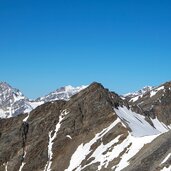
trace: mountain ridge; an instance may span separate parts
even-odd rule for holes
[[[88,86],[84,86],[76,87],[68,86],[62,87],[52,92],[47,95],[40,97],[34,100],[32,99],[27,98],[19,89],[14,88],[7,83],[5,82],[0,82],[0,118],[7,118],[15,116],[21,113],[26,113],[30,112],[37,107],[47,102],[58,100],[69,100],[70,97],[75,94],[87,87]],[[4,98],[4,102],[3,100]]]
[[[6,168],[10,171],[41,171],[94,171],[98,170],[103,171],[109,171],[113,170],[118,171],[125,169],[137,171],[139,170],[158,171],[170,167],[168,154],[170,154],[171,141],[168,136],[171,132],[168,123],[162,124],[163,118],[153,121],[153,117],[144,113],[145,108],[143,106],[142,113],[138,113],[134,103],[127,100],[123,100],[118,94],[111,92],[98,83],[94,83],[71,97],[69,101],[60,100],[45,103],[31,111],[29,115],[23,114],[7,119],[0,119],[0,147],[0,171]],[[151,104],[155,103],[155,99],[162,96],[161,102],[167,105],[167,110],[170,111],[171,106],[170,89],[166,94],[163,98],[161,90],[152,97]],[[170,117],[169,113],[163,117]],[[160,108],[160,104],[157,102],[158,108]],[[156,154],[161,157],[155,157]],[[169,89],[170,84],[166,87]],[[161,110],[166,112],[162,107]],[[149,155],[146,153],[150,150]],[[24,133],[21,131],[26,129]],[[151,162],[150,166],[148,158]],[[28,129],[27,124],[29,125],[29,129]]]
[[[13,97],[11,99],[7,99],[7,104],[3,104],[1,100],[0,106],[0,117],[3,118],[7,118],[18,115],[18,114],[22,113],[26,113],[31,111],[36,108],[36,107],[45,103],[57,100],[69,100],[71,96],[75,95],[76,94],[80,91],[86,88],[88,86],[81,85],[83,86],[73,87],[70,85],[56,89],[56,90],[51,92],[48,94],[38,98],[34,99],[30,99],[23,94],[19,89],[14,88],[11,86],[6,82],[0,82],[0,88],[1,98],[2,100],[2,96],[5,96],[3,90],[2,92],[3,87],[8,87],[5,89],[11,89],[11,93]],[[146,94],[152,91],[152,95],[153,95],[157,92],[153,91],[153,90],[158,87],[146,86],[141,89],[132,93],[128,93],[124,95],[121,95],[122,99],[125,99],[133,103],[135,103],[140,99]],[[17,92],[19,97],[18,102],[15,102],[16,98],[15,95]],[[167,84],[169,84],[169,82],[164,83]],[[4,106],[6,106],[5,109],[4,108],[3,110]]]

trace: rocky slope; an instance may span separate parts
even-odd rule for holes
[[[171,141],[170,139],[171,135],[171,131],[168,132],[161,135],[157,138],[151,143],[144,146],[137,155],[134,156],[130,161],[130,165],[123,170],[125,171],[136,171],[141,170],[146,171],[150,170],[155,171],[170,171],[171,169]]]
[[[171,82],[166,82],[166,83],[152,89],[143,94],[137,98],[137,95],[133,100],[128,97],[125,98],[129,101],[129,105],[133,108],[138,106],[142,111],[141,112],[149,118],[150,118],[152,122],[154,125],[160,122],[161,122],[166,125],[167,125],[167,127],[171,128],[171,103],[170,105],[171,97]]]
[[[141,170],[146,171],[170,170],[171,166],[171,143],[169,127],[167,123],[163,124],[159,119],[155,124],[151,121],[156,117],[143,113],[144,109],[142,109],[140,114],[136,113],[138,107],[125,99],[124,101],[120,96],[105,89],[101,84],[94,83],[66,101],[60,100],[46,103],[36,108],[29,114],[20,115],[7,119],[0,119],[0,171],[55,171],[94,171],[99,170],[104,171],[119,170],[137,171]],[[169,103],[171,106],[171,99],[168,94],[163,102],[169,109]],[[161,104],[157,103],[156,108],[158,104],[160,109]],[[164,117],[170,117],[167,113]],[[157,92],[154,96],[159,94],[161,92]],[[156,112],[154,116],[158,116]],[[165,84],[170,86],[170,83]]]

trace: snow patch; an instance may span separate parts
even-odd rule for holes
[[[169,167],[165,167],[160,171],[171,171],[171,165]]]
[[[49,136],[48,151],[48,160],[46,165],[44,169],[44,171],[51,171],[51,167],[52,163],[53,153],[52,149],[53,145],[54,141],[53,143],[54,140],[57,136],[57,134],[61,126],[61,123],[65,117],[69,112],[67,110],[63,110],[61,113],[61,115],[59,117],[59,121],[56,126],[54,134],[51,134],[54,132],[52,131],[49,132]]]
[[[21,94],[15,95],[17,94],[13,94],[14,101],[13,102],[14,104],[17,100],[18,101],[25,99],[25,97]]]
[[[29,117],[30,113],[26,114],[28,115],[23,119],[23,122],[27,122],[27,121]]]
[[[66,135],[67,138],[71,139],[73,138],[69,135]]]
[[[5,165],[5,171],[8,171],[8,163],[9,162],[3,164],[4,167]]]
[[[98,170],[101,170],[103,166],[104,166],[106,169],[110,161],[112,161],[115,157],[119,155],[118,151],[116,151],[116,148],[118,145],[116,146],[115,147],[113,150],[109,150],[112,146],[113,145],[119,142],[119,138],[123,135],[120,135],[118,136],[114,139],[108,143],[104,145],[105,144],[101,143],[89,158],[90,160],[90,158],[94,158],[94,159],[91,163],[87,165],[82,168],[83,169],[88,166],[94,163],[98,163],[98,162],[100,163],[98,167]]]
[[[116,120],[108,127],[104,129],[99,133],[95,135],[95,136],[92,140],[87,143],[83,144],[83,143],[79,145],[75,152],[74,153],[71,158],[70,163],[67,169],[64,170],[67,171],[73,171],[71,170],[80,171],[81,169],[81,163],[91,151],[91,146],[95,143],[100,139],[116,125],[119,123],[120,123],[120,119],[118,117],[117,120]],[[113,140],[117,142],[117,138],[116,140]]]
[[[131,134],[136,137],[141,137],[146,136],[159,134],[160,132],[156,129],[151,126],[145,119],[145,117],[132,111],[126,107],[124,106],[122,107],[118,107],[118,109],[114,108],[114,110],[116,113],[125,124],[127,124],[132,131]]]
[[[22,171],[23,168],[26,163],[22,162],[22,164],[19,169],[19,171]]]
[[[133,137],[130,133],[129,135],[126,140],[125,140],[120,144],[116,146],[113,150],[113,153],[117,152],[117,154],[121,154],[121,152],[122,152],[124,148],[128,148],[126,152],[121,156],[121,160],[118,165],[113,167],[112,169],[117,169],[114,171],[120,171],[129,165],[129,161],[132,157],[136,155],[144,145],[149,143],[153,140],[158,136],[160,135],[158,134],[159,135],[155,135],[140,137]]]
[[[163,164],[171,157],[171,153],[169,153],[166,157],[161,163],[162,164]]]
[[[157,117],[155,119],[151,119],[152,123],[153,123],[154,127],[162,133],[167,132],[169,130],[165,124],[159,121]]]
[[[171,129],[171,125],[168,125],[168,128]]]
[[[29,104],[32,108],[32,110],[43,104],[45,103],[42,101],[38,102],[34,101],[36,102],[33,101],[31,102],[29,102]]]
[[[21,167],[20,165],[19,171],[22,171],[23,168],[26,163],[24,162],[22,162]],[[26,155],[26,151],[24,151],[23,160],[25,159]]]
[[[150,97],[152,97],[157,94],[160,90],[164,90],[164,86],[161,86],[161,87],[154,89],[150,92]]]
[[[137,96],[133,98],[129,101],[132,102],[130,101],[134,102],[138,100],[140,96]]]

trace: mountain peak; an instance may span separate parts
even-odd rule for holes
[[[169,81],[163,84],[163,86],[165,86],[167,88],[171,88],[171,81]]]
[[[133,97],[144,94],[150,91],[155,87],[153,86],[144,86],[143,88],[137,91],[130,93],[124,94],[124,97],[129,97],[127,96]]]
[[[27,98],[17,89],[12,87],[12,86],[5,82],[1,82],[0,85],[0,117],[4,118],[5,117],[11,117],[19,114],[24,112],[28,107],[27,102],[28,102],[28,98]]]
[[[100,88],[105,89],[103,85],[100,83],[96,82],[92,82],[89,86],[89,88]]]
[[[0,86],[1,90],[3,88],[13,88],[6,82],[0,82]]]
[[[41,101],[46,102],[59,100],[63,100],[67,101],[71,98],[70,97],[76,94],[87,87],[88,86],[81,85],[83,86],[78,87],[74,87],[70,85],[67,86],[63,87],[62,87],[42,97],[37,98],[36,101],[39,102]]]
[[[148,91],[150,91],[155,87],[153,86],[146,86],[144,87],[140,90],[137,92],[144,93]]]

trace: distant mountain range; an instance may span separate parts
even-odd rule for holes
[[[13,88],[6,83],[1,83],[0,96],[1,114],[4,118],[0,118],[0,171],[95,171],[171,171],[171,82],[167,82],[156,87],[146,87],[137,92],[124,95],[119,95],[106,89],[99,83],[95,82],[88,86],[74,87],[69,86],[61,88],[45,96],[32,101],[27,98],[18,90]]]
[[[67,101],[71,98],[70,97],[76,94],[87,87],[88,86],[73,87],[69,85],[69,86],[62,87],[42,97],[40,97],[34,100],[30,99],[23,94],[20,90],[12,87],[12,86],[5,82],[0,82],[0,118],[7,118],[15,116],[22,113],[26,113],[30,112],[37,107],[47,102],[50,102],[58,100],[63,100]],[[126,94],[120,97],[125,98],[129,101],[135,102],[139,99],[145,94],[149,92],[156,93],[154,92],[158,90],[156,89],[155,91],[155,87],[149,86],[147,86],[142,89],[138,91],[131,93]]]
[[[30,112],[38,106],[39,106],[47,102],[49,102],[57,100],[64,100],[66,101],[70,99],[70,97],[74,95],[80,91],[87,87],[88,86],[84,86],[76,87],[68,86],[62,87],[42,97],[38,98],[35,100],[31,100],[25,96],[23,94],[21,91],[15,88],[11,87],[8,83],[4,82],[0,82],[0,118],[7,118],[15,116],[22,113],[26,113]]]

